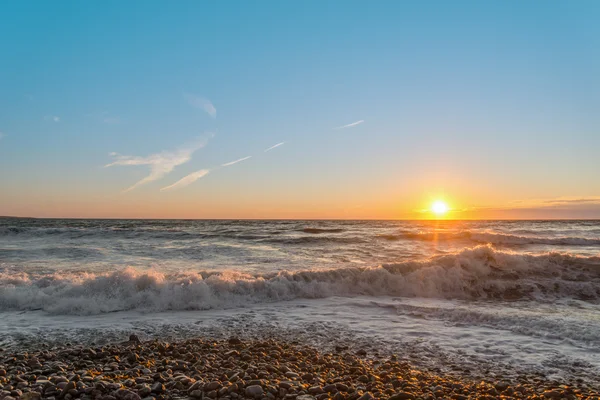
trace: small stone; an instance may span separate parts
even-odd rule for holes
[[[233,383],[240,379],[240,374],[241,373],[237,372],[233,374],[228,378],[228,381]]]
[[[314,379],[314,375],[309,373],[302,375],[302,379],[306,381],[313,381]]]
[[[388,398],[390,399],[387,400],[414,400],[415,398],[416,397],[412,394],[407,392],[399,392]]]
[[[323,389],[319,386],[313,386],[308,389],[308,392],[313,395],[323,394]]]
[[[251,397],[258,397],[262,396],[264,392],[262,387],[258,385],[251,385],[245,388],[245,395]]]
[[[300,395],[296,397],[296,400],[315,400],[315,397],[310,395]]]
[[[37,400],[41,398],[41,394],[37,392],[27,392],[20,397],[21,400]]]
[[[62,398],[66,397],[66,396],[70,390],[72,390],[76,388],[76,383],[72,381],[70,381],[67,383],[62,382],[58,384],[60,385],[64,384],[64,387],[61,393],[60,398]]]
[[[129,336],[129,342],[135,343],[140,345],[141,341],[137,335],[133,334]]]
[[[349,387],[346,385],[342,383],[338,383],[335,385],[338,390],[343,392],[347,392],[349,391]]]
[[[547,390],[543,392],[543,396],[547,398],[554,398],[558,399],[562,397],[563,395],[560,391],[556,390]]]
[[[203,383],[202,381],[198,381],[193,384],[192,385],[192,386],[188,388],[188,392],[190,392],[190,393],[195,390],[202,390],[203,388]]]
[[[152,385],[151,390],[151,392],[154,393],[163,393],[165,390],[165,386],[160,382],[156,382]]]
[[[117,399],[124,400],[141,400],[141,398],[139,395],[132,391],[127,389],[121,389],[117,390],[116,395]]]
[[[217,381],[213,381],[204,386],[204,390],[208,391],[217,390],[221,387],[221,383]]]
[[[189,393],[190,397],[198,399],[202,399],[203,397],[203,391],[201,390],[194,390]]]
[[[231,345],[237,345],[242,344],[242,342],[239,338],[235,337],[233,337],[229,339],[228,343]]]
[[[338,390],[337,386],[334,384],[330,384],[328,385],[327,385],[322,388],[324,392],[331,393],[337,392]]]
[[[138,390],[138,394],[142,397],[145,397],[149,396],[151,392],[151,388],[149,385],[145,384]]]
[[[131,364],[135,363],[139,360],[139,356],[135,353],[133,352],[131,352],[127,354],[127,361]]]

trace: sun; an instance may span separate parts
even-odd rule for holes
[[[431,211],[438,216],[442,216],[448,212],[449,208],[446,203],[440,200],[433,202],[431,206]]]

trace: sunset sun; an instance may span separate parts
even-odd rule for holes
[[[447,213],[449,209],[446,203],[438,200],[431,204],[431,211],[438,216],[442,216],[446,214]]]

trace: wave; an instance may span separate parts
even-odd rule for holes
[[[250,233],[245,234],[238,231],[210,232],[212,231],[200,232],[191,230],[177,229],[164,229],[116,227],[84,228],[31,228],[9,227],[0,227],[0,237],[13,237],[19,235],[18,237],[44,238],[48,236],[57,237],[61,239],[108,239],[112,238],[127,239],[131,239],[178,240],[182,241],[208,239],[219,239],[223,238],[227,239],[248,240],[261,240],[276,234],[270,232],[266,233],[259,232],[254,234]]]
[[[332,243],[337,244],[357,244],[365,242],[365,239],[357,236],[351,236],[343,237],[337,236],[320,235],[316,236],[308,236],[292,237],[286,236],[263,239],[258,241],[274,244],[287,245],[315,245]]]
[[[457,326],[461,325],[476,326],[509,331],[527,336],[540,337],[545,339],[566,340],[571,344],[579,347],[584,346],[594,349],[600,344],[600,332],[597,321],[593,318],[587,319],[581,318],[581,314],[570,314],[559,308],[554,308],[552,312],[540,313],[538,308],[534,311],[515,307],[491,308],[486,305],[479,307],[471,305],[459,305],[452,307],[435,307],[406,304],[374,303],[377,307],[390,308],[398,314],[430,320],[442,320],[447,324]]]
[[[344,229],[338,228],[328,228],[330,229],[322,228],[305,228],[301,230],[301,231],[305,233],[315,234],[328,233],[339,233],[344,232]]]
[[[234,271],[165,273],[155,269],[143,270],[128,268],[105,274],[81,273],[56,273],[52,275],[36,275],[8,268],[0,269],[0,310],[42,310],[58,314],[94,314],[127,310],[155,311],[174,310],[198,310],[242,307],[248,304],[307,298],[321,298],[333,296],[354,296],[358,295],[420,297],[472,300],[507,300],[534,299],[543,301],[567,298],[596,302],[600,299],[600,257],[587,257],[556,253],[541,255],[525,255],[495,250],[489,246],[479,246],[474,248],[425,260],[390,264],[367,268],[347,268],[324,270],[285,271],[267,274],[248,274]]]
[[[528,245],[532,244],[551,245],[578,246],[600,246],[600,238],[568,237],[543,237],[523,236],[499,233],[467,231],[456,232],[404,232],[396,234],[390,234],[378,235],[378,237],[388,240],[403,240],[438,241],[453,241],[464,240],[482,244],[511,245]]]

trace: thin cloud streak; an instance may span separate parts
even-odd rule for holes
[[[562,197],[546,199],[534,199],[518,200],[510,202],[505,208],[513,209],[518,208],[554,208],[564,206],[573,206],[591,204],[600,204],[600,196],[587,196],[585,197]]]
[[[184,94],[184,96],[188,102],[191,106],[202,110],[209,114],[212,118],[216,118],[217,111],[211,101],[203,97],[191,94]]]
[[[253,156],[248,156],[237,160],[226,163],[221,165],[223,167],[230,166],[248,159],[252,157]]]
[[[189,185],[199,179],[209,174],[210,170],[204,169],[192,173],[184,177],[173,184],[160,189],[161,191],[165,191],[182,188]]]
[[[189,161],[193,153],[206,145],[208,141],[208,137],[204,137],[198,139],[190,145],[175,151],[165,151],[145,157],[121,155],[117,153],[110,153],[110,156],[116,160],[104,166],[106,167],[121,166],[135,166],[146,165],[150,166],[150,174],[130,187],[124,190],[124,192],[130,191],[140,186],[162,178],[174,170],[174,168]]]
[[[49,115],[44,117],[44,119],[47,121],[52,121],[57,123],[60,122],[60,117],[58,116],[53,116]]]
[[[265,150],[264,151],[264,152],[268,152],[278,147],[283,145],[286,142],[283,142],[276,144],[270,147]]]
[[[528,199],[511,201],[504,205],[482,206],[475,205],[459,209],[454,209],[449,211],[459,214],[490,212],[506,213],[517,212],[543,212],[550,213],[555,212],[570,211],[574,212],[587,209],[591,210],[599,209],[600,205],[600,196],[590,196],[588,197],[562,197],[551,199]],[[430,213],[429,209],[417,210],[421,213]]]
[[[365,120],[361,120],[345,125],[334,128],[335,129],[341,129],[353,127],[363,123],[364,121]]]

